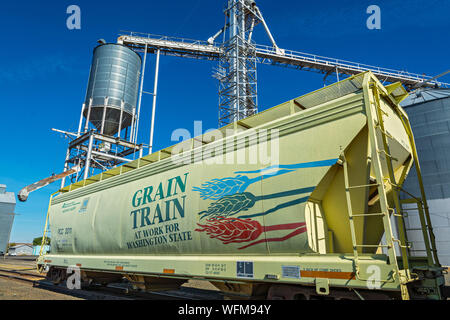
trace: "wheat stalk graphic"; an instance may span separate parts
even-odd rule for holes
[[[194,230],[200,232],[205,232],[210,238],[217,239],[223,242],[223,244],[238,243],[253,241],[253,242],[239,248],[239,250],[261,243],[284,241],[294,236],[306,232],[306,223],[302,222],[298,223],[292,223],[267,226],[262,226],[259,222],[250,219],[228,218],[218,216],[220,217],[207,219],[205,224],[197,224],[200,228]],[[257,240],[264,232],[284,230],[291,230],[294,229],[294,231],[282,237],[272,238],[265,238]]]
[[[253,178],[249,178],[246,176],[240,174],[234,177],[227,177],[219,179],[213,179],[202,184],[201,187],[193,187],[193,191],[200,192],[200,197],[205,200],[208,199],[217,200],[222,198],[222,197],[244,192],[251,184],[273,177],[285,174],[302,168],[306,168],[330,166],[336,163],[337,159],[328,159],[330,160],[325,160],[295,164],[270,166],[263,169],[250,171],[238,171],[234,173],[256,174],[261,174],[258,176]]]
[[[256,196],[249,192],[238,193],[224,196],[217,201],[210,204],[207,210],[199,212],[201,219],[208,216],[210,218],[221,216],[223,217],[227,217],[235,215],[243,211],[246,211],[253,207],[257,201],[282,197],[312,192],[315,187],[307,187],[298,189],[260,196]],[[295,204],[305,201],[308,197],[297,199],[278,205],[273,209],[266,211],[266,214],[287,206]],[[262,214],[250,215],[253,216],[263,215]]]

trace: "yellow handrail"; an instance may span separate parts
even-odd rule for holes
[[[49,218],[50,207],[52,202],[52,199],[54,195],[60,192],[59,190],[51,194],[47,211],[46,219],[45,223],[43,236],[41,242],[41,246],[40,250],[39,255],[36,261],[43,255],[43,247],[44,249],[46,239],[48,222]],[[43,265],[41,269],[37,264],[37,271],[40,273],[42,273],[43,269]]]

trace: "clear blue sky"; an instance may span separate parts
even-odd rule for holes
[[[1,106],[0,127],[1,144],[0,165],[0,183],[7,184],[8,190],[17,193],[22,187],[62,170],[67,142],[61,135],[52,132],[51,128],[76,131],[81,107],[84,97],[93,48],[100,37],[114,43],[121,29],[206,40],[224,25],[223,8],[226,0],[118,1],[34,1],[2,2],[0,14],[1,45],[0,54],[0,102]],[[449,69],[450,0],[334,1],[259,0],[258,4],[279,46],[284,48],[385,67],[435,75]],[[155,151],[172,143],[169,138],[175,128],[186,128],[192,131],[194,120],[202,120],[204,129],[217,127],[217,81],[211,77],[214,62],[162,56],[155,133]],[[262,110],[321,87],[323,83],[323,75],[271,66],[259,65],[258,70],[259,106]],[[10,241],[27,242],[42,234],[48,197],[60,185],[56,183],[31,194],[27,203],[19,203]],[[381,30],[369,30],[366,26],[366,8],[373,3],[381,7]],[[66,25],[66,8],[74,3],[81,8],[81,30],[67,30]],[[148,95],[143,102],[140,141],[148,142],[151,99]],[[270,44],[260,25],[256,37],[257,43]],[[149,59],[147,75],[154,74],[154,56]],[[152,91],[152,77],[148,75],[144,90]],[[450,82],[449,74],[441,80]]]

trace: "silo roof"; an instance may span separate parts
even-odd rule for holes
[[[427,88],[425,89],[420,89],[412,93],[399,104],[403,107],[407,107],[413,105],[427,102],[431,101],[450,97],[450,88]]]
[[[3,203],[4,204],[16,204],[14,192],[7,192],[6,189],[6,185],[2,184],[0,184],[0,214],[1,212]]]

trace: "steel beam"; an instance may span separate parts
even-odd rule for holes
[[[409,87],[420,85],[422,87],[450,87],[450,84],[438,81],[434,77],[403,71],[379,67],[348,61],[316,55],[289,50],[280,51],[273,47],[261,45],[255,45],[257,61],[259,63],[293,67],[304,70],[311,71],[316,71],[325,73],[331,70],[335,71],[337,67],[340,74],[352,75],[367,71],[372,71],[379,79],[389,82],[395,82],[399,81]],[[223,48],[216,44],[210,44],[206,41],[195,40],[180,38],[174,38],[149,34],[143,34],[137,35],[134,33],[131,35],[120,35],[118,42],[137,50],[144,50],[146,45],[148,53],[155,53],[159,49],[162,54],[185,57],[212,60],[218,60],[223,53]]]

